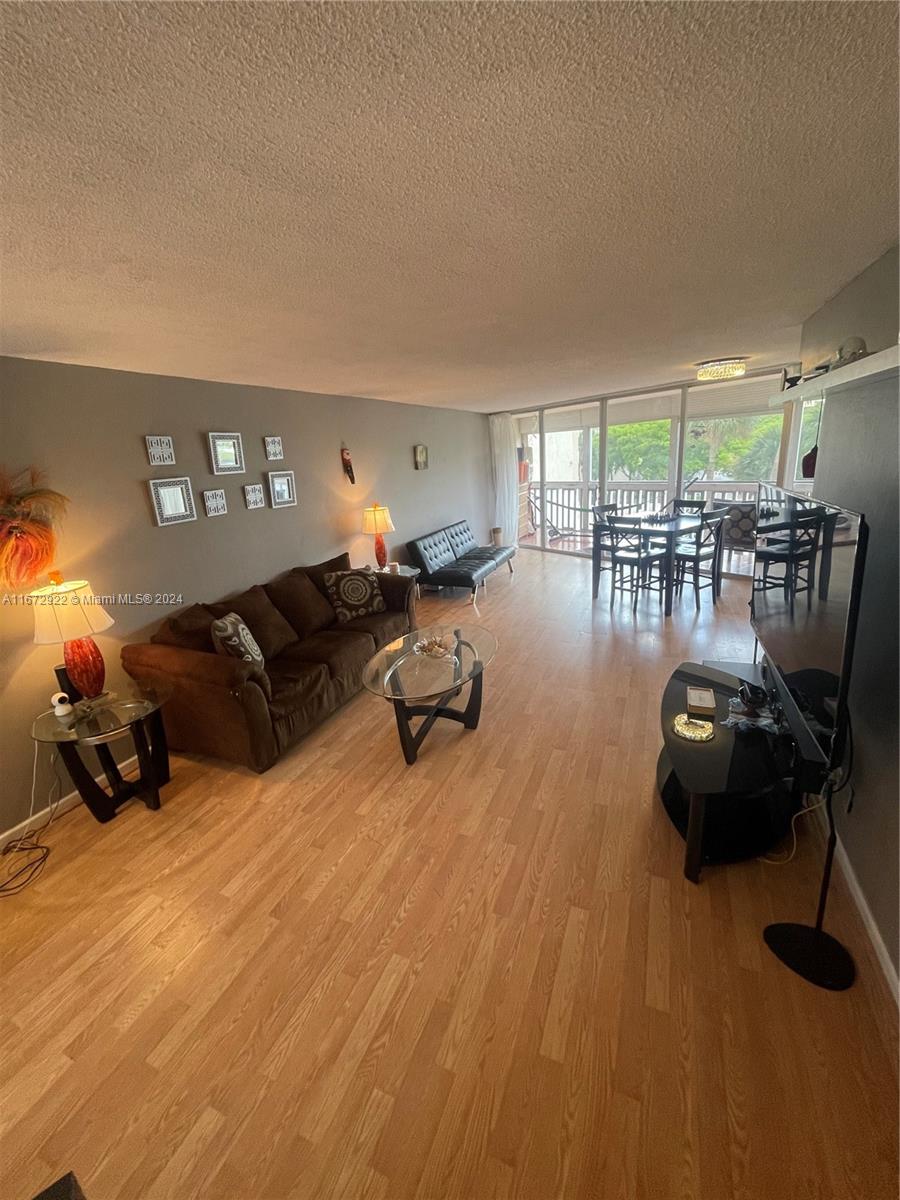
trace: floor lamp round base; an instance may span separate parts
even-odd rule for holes
[[[775,955],[793,971],[816,986],[835,991],[845,990],[852,986],[856,973],[852,957],[839,941],[826,932],[817,930],[813,927],[796,923],[769,924],[764,930],[764,940]]]

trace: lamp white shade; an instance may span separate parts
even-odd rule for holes
[[[363,514],[363,534],[376,534],[395,531],[388,508],[376,504],[364,509]]]
[[[34,642],[38,644],[50,644],[61,643],[87,637],[107,629],[115,622],[100,604],[96,603],[91,586],[85,579],[46,586],[32,591],[34,622]]]

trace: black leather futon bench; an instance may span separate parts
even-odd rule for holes
[[[461,521],[422,536],[407,543],[411,562],[421,570],[420,583],[440,587],[465,587],[471,589],[473,600],[479,585],[505,561],[512,575],[514,569],[512,560],[517,548],[513,546],[478,546],[467,521]]]

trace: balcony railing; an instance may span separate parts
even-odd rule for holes
[[[541,511],[545,510],[549,537],[551,541],[561,535],[589,533],[593,520],[590,507],[601,502],[599,482],[560,481],[544,484],[544,505],[540,501],[540,485],[533,481],[529,487],[530,518],[533,525],[539,525]],[[615,482],[607,483],[604,503],[614,503],[623,508],[660,510],[672,499],[672,490],[668,481]],[[755,481],[712,481],[702,480],[691,485],[686,494],[695,498],[704,497],[708,502],[756,502],[759,487]]]

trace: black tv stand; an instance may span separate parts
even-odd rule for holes
[[[741,733],[720,724],[728,714],[728,701],[736,695],[743,679],[758,682],[760,669],[750,664],[721,664],[742,670],[732,672],[710,664],[683,663],[672,675],[662,696],[661,713],[663,744],[658,763],[657,782],[664,808],[686,843],[684,874],[690,881],[698,884],[703,864],[737,861],[762,855],[784,836],[801,801],[800,792],[785,785],[786,764],[779,757],[777,739],[760,731]],[[673,733],[674,716],[685,711],[687,685],[712,688],[716,698],[713,740],[701,743],[687,742]]]

